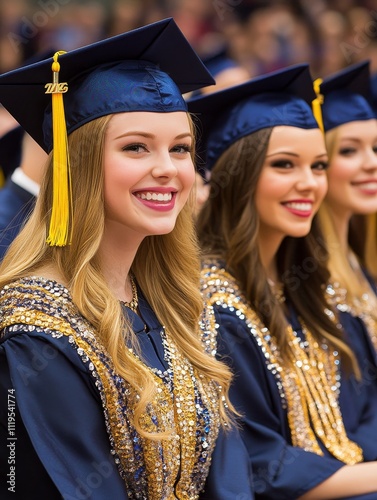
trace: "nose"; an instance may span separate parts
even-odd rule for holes
[[[363,167],[367,170],[376,170],[377,168],[377,153],[373,147],[371,147],[366,150],[365,157],[365,159]]]
[[[176,166],[171,156],[167,153],[161,153],[155,157],[155,163],[152,171],[152,175],[157,178],[165,178],[170,179],[176,176],[178,171]]]
[[[316,189],[318,186],[318,180],[319,180],[315,174],[310,166],[309,165],[304,168],[300,169],[300,170],[297,182],[297,188],[301,191],[308,191]]]

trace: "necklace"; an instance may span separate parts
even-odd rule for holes
[[[122,304],[130,309],[134,312],[137,313],[138,303],[138,296],[136,284],[132,274],[129,275],[130,281],[132,293],[132,298],[131,302],[121,301]]]

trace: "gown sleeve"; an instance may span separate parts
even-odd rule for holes
[[[0,402],[1,432],[0,465],[1,473],[0,498],[24,498],[30,500],[46,498],[53,500],[60,498],[71,500],[79,498],[90,498],[94,500],[106,500],[111,499],[128,500],[127,492],[110,451],[110,444],[100,399],[93,382],[75,350],[69,343],[67,337],[55,338],[29,333],[19,333],[4,339],[0,347]],[[3,480],[9,472],[9,458],[15,459],[15,495],[7,489],[10,485]],[[14,428],[7,425],[9,415],[14,412],[17,416]],[[12,457],[5,443],[14,443]],[[9,399],[8,394],[15,395]],[[15,434],[10,436],[9,430]]]
[[[199,498],[201,500],[228,500],[232,499],[243,500],[253,500],[254,496],[252,490],[252,474],[251,467],[246,448],[241,438],[237,427],[234,427],[229,431],[220,430],[212,458],[211,465],[204,491]]]
[[[353,316],[347,312],[341,312],[340,319],[347,336],[347,340],[357,358],[359,365],[362,377],[360,381],[356,380],[354,375],[348,376],[346,381],[342,383],[339,402],[340,401],[344,423],[350,438],[358,443],[363,450],[364,461],[373,461],[377,460],[377,375],[376,352],[370,339],[363,321],[359,318]]]
[[[231,388],[230,396],[233,403],[242,415],[242,435],[252,463],[254,492],[257,499],[293,500],[299,497],[325,480],[345,465],[333,457],[321,456],[291,445],[286,413],[281,404],[281,400],[275,379],[268,369],[263,355],[254,338],[244,322],[225,308],[218,307],[215,312],[218,325],[218,356],[229,363],[235,378]]]

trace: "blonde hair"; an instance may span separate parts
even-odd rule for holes
[[[89,321],[96,331],[100,340],[112,358],[115,369],[138,392],[140,399],[134,411],[134,426],[140,434],[153,438],[151,434],[145,434],[138,420],[155,394],[155,385],[150,370],[130,355],[127,345],[138,347],[136,337],[125,320],[120,304],[109,288],[101,271],[101,265],[97,254],[104,231],[103,150],[106,128],[111,115],[89,122],[70,134],[69,139],[72,179],[72,195],[74,210],[72,220],[72,245],[65,247],[50,247],[45,243],[52,196],[52,170],[50,165],[34,211],[29,221],[10,247],[0,267],[0,287],[20,278],[30,275],[42,267],[52,265],[63,278],[81,315]],[[232,374],[227,366],[204,352],[199,333],[199,319],[204,308],[199,289],[199,258],[192,218],[192,211],[188,203],[178,216],[175,227],[170,234],[145,238],[138,250],[132,266],[132,270],[144,294],[160,321],[167,329],[181,353],[187,358],[208,383],[217,382],[220,392],[220,416],[223,424],[229,423],[230,417],[227,407],[233,410],[227,396]],[[168,437],[160,434],[159,438]]]
[[[372,276],[377,282],[377,217],[376,213],[373,214],[369,214],[366,218],[366,231],[365,248],[363,257],[366,268]]]
[[[330,271],[332,279],[338,283],[347,290],[348,297],[352,300],[362,295],[365,291],[365,285],[363,285],[351,265],[348,257],[345,253],[340,242],[339,235],[334,222],[329,205],[325,199],[322,203],[318,213],[318,216],[324,237],[329,253],[328,267]],[[325,137],[327,150],[329,155],[331,169],[331,160],[335,153],[335,149],[338,136],[338,127],[326,133]]]

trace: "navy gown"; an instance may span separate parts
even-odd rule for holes
[[[18,234],[22,226],[34,207],[36,197],[9,179],[5,185],[0,191],[0,260],[2,259],[9,246]]]
[[[262,500],[292,500],[296,499],[328,478],[345,464],[334,457],[321,445],[323,456],[293,445],[286,410],[283,405],[277,379],[269,368],[269,361],[265,356],[257,337],[252,332],[253,326],[240,311],[243,305],[240,301],[236,283],[230,275],[223,274],[223,269],[206,265],[202,272],[203,297],[214,307],[217,326],[217,354],[220,359],[226,360],[235,373],[235,380],[231,389],[231,401],[242,414],[242,434],[251,459],[253,471],[255,498]],[[339,397],[339,404],[348,437],[361,447],[365,461],[377,461],[377,372],[371,345],[362,322],[346,313],[341,313],[343,325],[348,334],[348,339],[359,361],[363,378],[359,383],[354,376],[342,376]],[[300,324],[292,311],[290,322],[300,338],[304,337]],[[354,497],[360,499],[377,500],[377,493]]]
[[[145,493],[135,496],[136,486],[143,476],[142,467],[131,474],[125,481],[117,467],[117,456],[114,452],[107,426],[112,413],[112,398],[105,402],[100,399],[109,393],[101,389],[102,377],[95,376],[94,369],[69,335],[62,335],[53,329],[30,326],[25,318],[19,319],[13,327],[5,327],[1,333],[0,358],[0,498],[27,500],[55,499],[80,500],[89,498],[93,500],[160,499]],[[202,500],[252,500],[251,475],[246,449],[235,428],[227,433],[220,431],[204,489],[198,498]],[[168,368],[160,323],[139,290],[139,308],[143,319],[128,309],[124,309],[139,340],[144,363],[166,375]],[[52,292],[52,304],[58,299],[57,306],[51,306],[57,315],[62,315],[69,301],[63,287],[53,282],[38,279],[24,282],[20,289],[22,294],[33,293],[34,307],[43,313],[46,308],[42,303]],[[133,435],[132,444],[132,460],[139,460],[141,455],[140,439]],[[200,458],[205,468],[207,459],[204,446]],[[14,477],[10,476],[12,463],[13,458],[15,462]],[[114,383],[119,386],[121,380],[115,374]],[[125,486],[134,480],[132,492]],[[196,475],[200,476],[202,467],[198,465]],[[0,313],[4,304],[0,293]],[[13,486],[13,478],[15,493],[8,489]],[[198,423],[197,434],[202,430]],[[37,291],[31,290],[37,283]],[[95,363],[96,356],[89,359]],[[17,301],[17,295],[10,300]],[[105,419],[104,410],[109,413]],[[17,420],[13,424],[13,414]],[[97,373],[101,373],[96,364]]]

